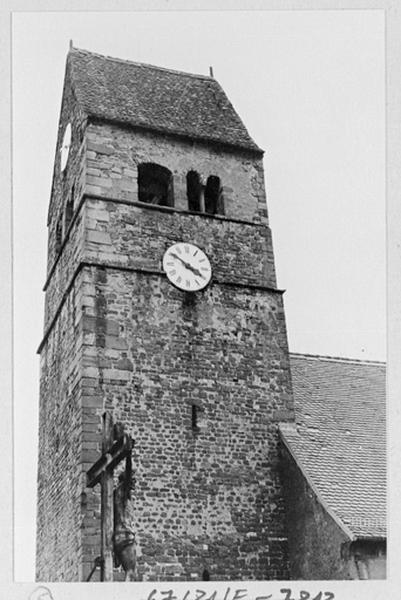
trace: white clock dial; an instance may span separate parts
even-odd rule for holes
[[[163,259],[163,269],[171,283],[182,290],[195,292],[201,290],[207,286],[210,281],[212,274],[211,266],[208,258],[202,250],[193,244],[183,242],[179,242],[171,246],[165,253]]]
[[[65,130],[62,145],[60,149],[60,167],[62,173],[65,169],[67,164],[71,142],[71,125],[69,122]]]

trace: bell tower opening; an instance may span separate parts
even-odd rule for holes
[[[199,175],[196,171],[191,170],[187,173],[186,178],[187,188],[188,210],[196,212],[201,212],[202,209],[201,204],[201,200],[202,188]]]
[[[214,175],[210,175],[207,180],[204,193],[205,197],[205,212],[212,215],[217,214],[224,215],[224,206],[221,186],[219,177]]]
[[[165,167],[154,163],[143,163],[138,166],[138,198],[140,202],[162,206],[174,206],[173,189],[173,180],[171,171]]]

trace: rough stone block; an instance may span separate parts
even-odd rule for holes
[[[111,238],[109,233],[102,231],[87,230],[87,238],[88,242],[92,242],[94,243],[107,245],[111,245]]]
[[[98,153],[96,154],[101,154],[110,155],[114,153],[114,148],[112,147],[114,146],[97,143],[90,140],[88,140],[87,145],[88,150],[91,151]]]
[[[85,193],[90,194],[96,195],[101,195],[102,191],[102,188],[99,186],[91,185],[87,183],[86,182],[85,189]]]
[[[102,177],[88,176],[87,179],[87,184],[93,186],[97,186],[101,188],[107,188],[107,189],[111,188],[113,184],[111,180],[107,177]]]

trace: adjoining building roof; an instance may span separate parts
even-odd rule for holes
[[[343,525],[355,539],[385,538],[386,534],[386,416],[385,393],[385,363],[295,354],[290,354],[296,416],[296,425],[280,424],[280,431],[284,442],[325,506]]]
[[[78,102],[86,114],[156,131],[179,135],[209,142],[216,142],[262,153],[261,149],[254,142],[218,82],[212,77],[191,74],[104,56],[81,49],[71,48],[68,55],[67,64],[70,69],[72,85]]]

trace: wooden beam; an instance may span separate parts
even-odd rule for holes
[[[113,419],[110,413],[104,412],[103,417],[102,452],[100,457],[87,473],[87,486],[91,488],[100,483],[101,485],[101,554],[100,558],[101,570],[100,581],[113,581],[113,544],[114,522],[114,468],[123,460],[130,455],[132,451],[133,441],[131,437],[123,432],[123,428],[122,424],[118,424],[114,428]]]
[[[101,560],[101,581],[109,582],[113,581],[113,530],[114,526],[113,493],[113,470],[109,468],[105,468],[101,474]],[[102,454],[106,454],[108,450],[113,444],[113,421],[110,413],[106,412],[103,416],[103,429]]]
[[[126,433],[107,448],[103,449],[102,455],[90,469],[87,473],[87,486],[90,488],[101,482],[102,473],[106,470],[111,470],[124,458],[132,451],[132,440]]]

